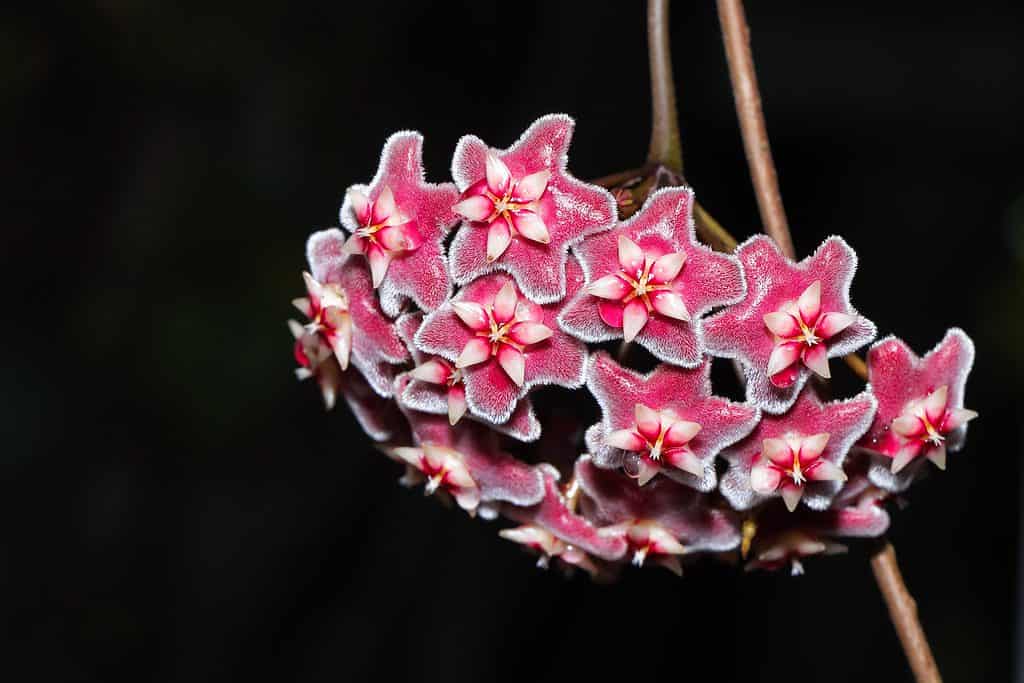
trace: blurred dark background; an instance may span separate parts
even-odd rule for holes
[[[396,486],[397,468],[373,451],[344,408],[324,415],[314,386],[294,382],[286,320],[300,287],[305,236],[334,223],[345,187],[372,177],[382,141],[397,128],[422,129],[430,179],[445,180],[454,142],[466,131],[505,147],[539,114],[564,110],[579,121],[569,166],[579,177],[595,177],[640,164],[646,151],[649,115],[643,11],[639,3],[436,4],[391,2],[298,6],[292,3],[107,2],[3,10],[0,24],[2,267],[9,316],[3,337],[0,607],[5,617],[5,669],[46,681],[443,680],[582,681],[592,671],[727,680],[910,680],[860,544],[845,558],[811,560],[800,580],[701,563],[681,581],[662,571],[631,572],[613,587],[541,572],[495,529]],[[862,255],[853,301],[880,325],[924,352],[953,324],[966,328],[979,347],[966,403],[981,412],[965,452],[913,490],[891,533],[946,681],[1005,681],[1013,676],[1018,604],[1024,256],[1023,5],[829,3],[824,7],[788,0],[748,8],[772,142],[798,250],[806,254],[827,234],[842,233]],[[740,237],[759,230],[712,2],[675,2],[672,35],[688,176],[705,206]]]

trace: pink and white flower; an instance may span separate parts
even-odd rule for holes
[[[322,338],[333,352],[342,370],[347,369],[352,345],[352,323],[347,294],[336,284],[323,284],[314,279],[308,272],[302,272],[307,291],[307,296],[293,299],[292,304],[310,320],[304,328],[311,334]]]
[[[583,568],[593,575],[598,571],[591,559],[590,555],[609,561],[619,560],[626,553],[627,543],[621,535],[604,533],[575,511],[575,504],[558,486],[558,473],[553,467],[541,465],[545,480],[545,497],[539,504],[528,508],[504,507],[502,513],[514,520],[520,522],[521,526],[499,532],[502,537],[530,548],[540,553],[539,565],[546,566],[550,558],[555,557],[568,564]],[[578,491],[570,491],[568,496],[578,497]]]
[[[416,446],[421,447],[428,445],[445,449],[446,457],[453,457],[449,451],[454,452],[479,491],[479,502],[504,502],[520,506],[530,506],[539,503],[544,495],[543,477],[539,469],[501,451],[497,432],[478,422],[464,421],[452,427],[446,416],[423,413],[399,404],[411,427]],[[404,373],[396,379],[395,393],[401,396],[410,378]]]
[[[447,414],[451,425],[457,424],[467,412],[463,370],[441,357],[422,353],[415,346],[414,337],[422,323],[423,313],[403,314],[396,322],[399,333],[405,341],[417,365],[409,373],[411,380],[406,385],[399,399],[409,408],[433,414]],[[531,442],[540,438],[541,428],[529,396],[520,400],[512,414],[506,422],[499,425],[491,425],[496,431],[522,441]]]
[[[330,297],[321,299],[321,308],[330,309],[335,301],[345,301],[346,310],[345,341],[343,345],[353,364],[364,376],[376,392],[384,397],[390,397],[394,378],[400,366],[410,361],[410,356],[393,323],[382,311],[366,268],[354,258],[350,258],[344,249],[345,236],[339,229],[329,229],[312,234],[307,244],[307,257],[312,273],[311,279],[326,291],[332,292]],[[339,347],[335,345],[335,356],[339,355]]]
[[[704,340],[710,354],[740,360],[744,368],[748,398],[768,413],[778,414],[786,411],[793,403],[812,371],[824,377],[830,375],[827,359],[847,354],[869,342],[875,335],[875,325],[855,311],[850,303],[849,291],[857,263],[856,253],[840,237],[830,237],[809,257],[797,264],[783,255],[773,240],[765,236],[755,236],[740,245],[736,253],[747,277],[746,297],[737,304],[707,318],[704,325]]]
[[[340,211],[341,225],[352,234],[345,246],[346,252],[366,256],[371,273],[373,287],[378,289],[382,310],[393,318],[398,315],[405,300],[410,299],[421,309],[430,311],[439,307],[451,293],[451,281],[442,242],[458,220],[451,208],[459,193],[452,183],[433,184],[425,182],[422,160],[423,137],[417,132],[404,131],[392,135],[385,143],[376,175],[368,185],[356,185],[349,188]]]
[[[485,274],[500,270],[511,274],[522,292],[533,301],[542,304],[560,300],[566,293],[566,263],[568,248],[587,235],[610,227],[617,216],[615,200],[606,189],[576,180],[566,169],[568,149],[574,125],[573,119],[564,115],[547,115],[534,122],[518,141],[506,150],[492,150],[477,136],[464,136],[457,145],[452,164],[452,174],[463,195],[453,210],[465,220],[452,243],[450,255],[452,274],[457,284],[464,285]]]
[[[757,424],[760,414],[756,408],[712,395],[709,358],[696,368],[688,369],[662,364],[649,374],[644,375],[621,366],[603,351],[591,356],[587,372],[587,386],[602,408],[602,422],[591,427],[586,434],[587,445],[596,465],[607,468],[622,468],[642,486],[660,472],[702,491],[711,491],[717,482],[713,459],[719,451],[747,435]]]
[[[339,394],[343,397],[364,432],[377,442],[387,441],[401,431],[403,420],[393,402],[383,398],[373,391],[359,372],[353,368],[342,371],[331,349],[319,334],[312,333],[297,321],[289,320],[288,326],[295,340],[293,354],[298,366],[294,372],[299,381],[313,378],[319,386],[326,409],[332,410]]]
[[[600,526],[602,534],[618,537],[626,541],[631,562],[638,566],[650,560],[680,574],[679,555],[701,551],[722,552],[737,548],[740,540],[738,521],[732,512],[712,506],[707,496],[663,477],[640,489],[620,472],[596,467],[589,456],[581,456],[576,463],[575,474],[583,493],[580,504],[584,514],[591,523]]]
[[[743,273],[736,257],[715,252],[697,241],[692,215],[693,193],[689,188],[666,188],[652,195],[638,214],[614,229],[591,236],[574,248],[586,275],[587,286],[569,302],[558,320],[563,329],[586,342],[595,343],[621,338],[628,342],[636,340],[662,361],[694,368],[700,363],[703,350],[700,318],[712,308],[738,302],[746,292]]]
[[[873,345],[867,355],[869,381],[878,400],[879,408],[870,429],[858,445],[887,459],[885,463],[871,468],[869,475],[876,484],[892,491],[904,490],[920,469],[919,463],[929,460],[941,469],[945,468],[947,451],[958,451],[964,442],[968,422],[977,416],[977,412],[963,408],[965,383],[974,361],[974,343],[961,329],[952,328],[937,346],[920,358],[900,339],[890,336]]]
[[[849,450],[870,426],[876,407],[875,397],[867,390],[848,400],[823,403],[811,389],[805,389],[788,412],[782,415],[765,414],[755,429],[743,440],[721,453],[730,465],[720,484],[720,492],[736,510],[745,510],[772,498],[781,496],[789,510],[793,512],[801,499],[812,509],[819,510],[827,508],[846,478],[842,466]]]
[[[498,425],[508,421],[520,400],[534,386],[551,384],[572,388],[582,386],[586,352],[583,345],[560,330],[555,322],[558,311],[557,305],[539,305],[523,297],[508,276],[501,274],[483,276],[462,289],[454,299],[426,317],[415,337],[415,344],[422,352],[440,356],[462,370],[467,402],[470,412]]]

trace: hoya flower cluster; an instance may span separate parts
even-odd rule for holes
[[[876,327],[852,306],[849,293],[858,258],[842,238],[830,237],[802,262],[789,259],[766,236],[754,236],[726,255],[698,242],[693,222],[694,194],[686,186],[660,189],[627,221],[619,222],[615,197],[604,188],[578,180],[566,168],[574,122],[564,114],[540,118],[509,149],[495,149],[473,135],[459,140],[452,163],[453,183],[428,183],[422,165],[422,137],[416,132],[396,132],[385,145],[372,181],[347,189],[338,228],[317,232],[308,239],[305,296],[294,301],[304,320],[291,322],[298,378],[317,381],[328,408],[341,396],[381,451],[404,468],[403,482],[450,501],[472,515],[509,520],[499,535],[529,548],[544,566],[553,562],[610,578],[627,565],[661,565],[679,574],[684,559],[697,554],[740,557],[751,568],[802,570],[802,558],[844,550],[840,538],[880,536],[890,524],[884,502],[961,446],[973,412],[964,408],[964,387],[974,356],[972,341],[957,328],[921,358],[894,336],[876,342],[867,351],[869,385],[856,396],[831,401],[820,393],[836,359],[872,343]],[[739,403],[716,395],[710,376],[713,358],[731,359],[743,375],[747,400]],[[616,358],[648,358],[651,371],[643,373]]]

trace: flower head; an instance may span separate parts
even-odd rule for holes
[[[610,227],[616,218],[615,201],[608,190],[576,180],[566,171],[567,154],[574,123],[567,115],[550,115],[538,119],[513,146],[503,151],[493,150],[476,136],[465,136],[458,142],[452,165],[452,175],[463,194],[453,210],[465,220],[451,246],[451,270],[456,283],[463,285],[486,273],[501,270],[511,274],[525,296],[538,303],[551,303],[565,296],[567,250],[585,236]]]
[[[722,456],[731,464],[719,487],[723,495],[735,509],[744,510],[772,497],[781,496],[787,508],[793,512],[801,499],[812,509],[823,509],[829,505],[846,477],[841,467],[852,445],[868,429],[877,404],[870,392],[866,391],[848,400],[822,403],[813,390],[805,389],[788,412],[782,415],[764,415],[755,429],[743,440],[723,451]]]
[[[411,380],[405,386],[399,400],[410,408],[432,414],[447,414],[451,425],[455,425],[466,415],[468,407],[466,402],[463,370],[442,357],[422,353],[415,346],[414,337],[422,323],[423,315],[419,312],[402,315],[396,322],[399,333],[407,344],[416,364],[409,373]],[[520,400],[512,414],[506,422],[491,427],[497,431],[522,441],[534,441],[540,437],[541,427],[528,396]]]
[[[710,360],[691,370],[662,364],[649,374],[644,375],[622,367],[603,351],[593,354],[588,365],[587,386],[602,408],[603,420],[587,431],[587,444],[597,466],[613,468],[622,467],[643,486],[660,471],[690,486],[706,491],[713,489],[716,482],[714,457],[723,448],[746,436],[758,423],[759,411],[751,406],[736,403],[711,395]]]
[[[340,212],[341,224],[352,234],[345,245],[346,252],[365,256],[371,272],[373,287],[379,290],[382,309],[391,317],[398,316],[404,300],[410,299],[423,310],[434,310],[450,295],[451,283],[442,242],[458,219],[451,209],[459,193],[452,183],[433,184],[425,182],[422,160],[422,137],[419,133],[406,131],[393,134],[385,144],[376,175],[369,185],[355,185],[348,190]]]
[[[501,424],[509,420],[520,400],[534,385],[553,384],[572,388],[582,385],[586,353],[583,345],[560,330],[556,325],[557,305],[538,305],[523,297],[507,275],[494,274],[482,277],[462,289],[454,299],[426,317],[415,337],[415,344],[422,352],[440,356],[462,371],[466,399],[470,412],[490,422]]]
[[[559,320],[564,330],[583,340],[592,343],[621,338],[628,342],[636,340],[662,361],[693,368],[700,363],[703,349],[699,318],[714,307],[737,302],[745,293],[745,281],[736,257],[715,252],[697,241],[692,217],[693,193],[687,188],[668,188],[659,191],[649,198],[640,212],[616,228],[587,238],[574,249],[586,274],[587,286],[567,304]]]
[[[340,230],[332,229],[315,233],[309,238],[306,255],[313,275],[306,281],[316,283],[320,292],[320,308],[329,312],[324,317],[327,322],[331,321],[330,310],[345,307],[345,313],[333,319],[342,321],[335,329],[344,333],[336,335],[343,343],[331,343],[340,362],[343,355],[349,358],[378,394],[385,397],[391,397],[392,384],[398,366],[407,363],[410,356],[393,323],[383,312],[373,289],[369,274],[364,266],[344,252],[345,236]],[[321,333],[333,329],[318,327]],[[313,305],[312,290],[309,303]]]
[[[757,235],[740,245],[736,252],[746,274],[747,290],[745,298],[737,304],[707,318],[704,325],[704,339],[710,354],[738,359],[744,367],[748,398],[768,413],[782,413],[792,405],[811,372],[829,377],[828,359],[850,353],[871,340],[875,334],[875,326],[852,308],[848,294],[857,263],[855,252],[839,237],[830,237],[809,257],[798,263],[787,258],[770,238]]]
[[[889,459],[885,466],[873,467],[870,472],[873,482],[889,490],[903,490],[921,468],[917,464],[928,459],[941,469],[945,469],[946,451],[955,451],[962,447],[968,422],[977,416],[976,412],[963,407],[966,380],[973,364],[974,350],[973,342],[961,329],[950,329],[936,347],[919,359],[903,341],[889,336],[872,346],[867,357],[869,380],[878,399],[878,411],[869,431],[858,445]]]

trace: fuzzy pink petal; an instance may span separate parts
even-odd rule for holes
[[[378,246],[371,244],[367,251],[367,257],[371,271],[373,287],[376,288],[382,283],[387,272],[391,259],[389,254]]]
[[[766,327],[774,334],[780,337],[787,338],[795,337],[801,333],[801,329],[798,322],[794,316],[788,313],[776,311],[765,314],[763,318]]]
[[[498,292],[494,299],[493,308],[493,314],[495,321],[499,324],[503,324],[510,321],[515,315],[518,301],[518,297],[515,286],[512,282],[506,282]]]
[[[373,203],[372,212],[372,223],[375,225],[385,223],[392,215],[396,213],[396,207],[394,195],[390,186],[384,186]]]
[[[510,227],[507,221],[503,216],[499,216],[490,225],[487,229],[487,235],[486,256],[488,261],[494,261],[500,258],[508,248],[511,242],[511,232]]]
[[[800,295],[797,306],[802,319],[806,324],[811,325],[818,319],[821,311],[821,283],[819,279],[812,283]]]
[[[689,321],[690,317],[682,298],[679,294],[671,291],[655,291],[650,297],[652,305],[656,312],[662,315],[681,321]]]
[[[641,450],[644,446],[645,442],[637,433],[630,429],[620,429],[611,432],[606,436],[605,441],[609,446],[623,450],[636,452]]]
[[[673,423],[666,433],[664,439],[665,445],[669,447],[681,446],[690,442],[701,430],[701,426],[695,422],[684,420],[680,420]]]
[[[808,473],[808,479],[812,481],[846,481],[847,477],[842,468],[835,464],[826,460],[822,460],[815,465]]]
[[[547,244],[551,242],[551,237],[543,219],[537,213],[527,210],[522,210],[512,214],[511,219],[514,228],[519,234],[528,239],[540,244]]]
[[[586,287],[587,294],[604,299],[618,301],[629,293],[631,287],[623,279],[614,274],[603,276]]]
[[[602,300],[597,303],[597,309],[602,321],[611,327],[618,328],[622,328],[624,321],[624,311],[625,307],[620,303],[616,301],[612,301]]]
[[[511,180],[511,174],[505,163],[493,152],[488,152],[486,159],[486,176],[488,189],[500,198],[508,191]]]
[[[520,203],[526,203],[539,199],[546,189],[551,176],[551,171],[545,169],[528,175],[522,178],[517,184],[514,193],[514,200]]]
[[[793,454],[792,449],[787,440],[780,438],[767,438],[762,443],[762,452],[763,456],[780,467],[790,467],[793,460]]]
[[[450,424],[454,425],[458,423],[462,416],[466,413],[467,407],[464,388],[460,386],[454,386],[449,388],[447,396],[448,414]]]
[[[632,341],[647,323],[649,316],[647,309],[642,300],[635,299],[625,305],[623,312],[623,338],[627,343]]]
[[[450,368],[442,361],[434,359],[417,366],[411,372],[411,376],[415,379],[435,384],[444,384],[447,380],[450,374]]]
[[[686,259],[686,252],[674,252],[658,257],[655,261],[651,270],[652,280],[657,283],[663,284],[674,280],[682,269]]]
[[[525,360],[523,353],[512,347],[504,344],[499,350],[497,356],[497,361],[508,376],[517,386],[522,386],[525,380]]]
[[[464,368],[485,362],[490,358],[491,352],[491,346],[487,341],[478,337],[468,341],[459,355],[455,362],[456,367],[460,368]]]
[[[802,360],[805,365],[818,375],[826,379],[831,378],[827,354],[827,348],[822,344],[818,344],[804,350],[802,354]]]
[[[494,210],[494,205],[492,201],[486,197],[481,195],[473,195],[463,199],[453,206],[453,211],[467,220],[472,221],[483,221],[490,217]]]
[[[452,309],[459,319],[469,327],[472,331],[483,331],[489,329],[489,319],[485,308],[483,304],[470,301],[453,301],[451,304]]]
[[[816,335],[826,340],[835,336],[856,322],[856,317],[848,314],[836,312],[827,312],[819,319],[815,328]]]
[[[620,235],[618,238],[618,258],[620,267],[631,276],[636,276],[637,272],[643,269],[645,262],[645,256],[641,248],[626,235]]]
[[[799,342],[785,342],[774,347],[769,359],[766,371],[769,376],[774,375],[794,364],[799,360],[802,346]]]
[[[775,492],[778,488],[781,482],[782,476],[781,472],[777,469],[764,464],[760,464],[754,466],[751,470],[751,485],[754,491],[763,495],[768,495]]]
[[[364,226],[368,224],[370,219],[370,199],[361,191],[354,189],[350,189],[347,194],[351,206],[359,225]]]
[[[924,405],[926,415],[930,423],[934,425],[940,422],[945,411],[948,399],[948,385],[942,385],[929,394]]]
[[[509,337],[518,344],[525,345],[530,345],[538,343],[551,337],[553,333],[551,329],[541,323],[527,322],[521,322],[513,325],[509,331]]]

